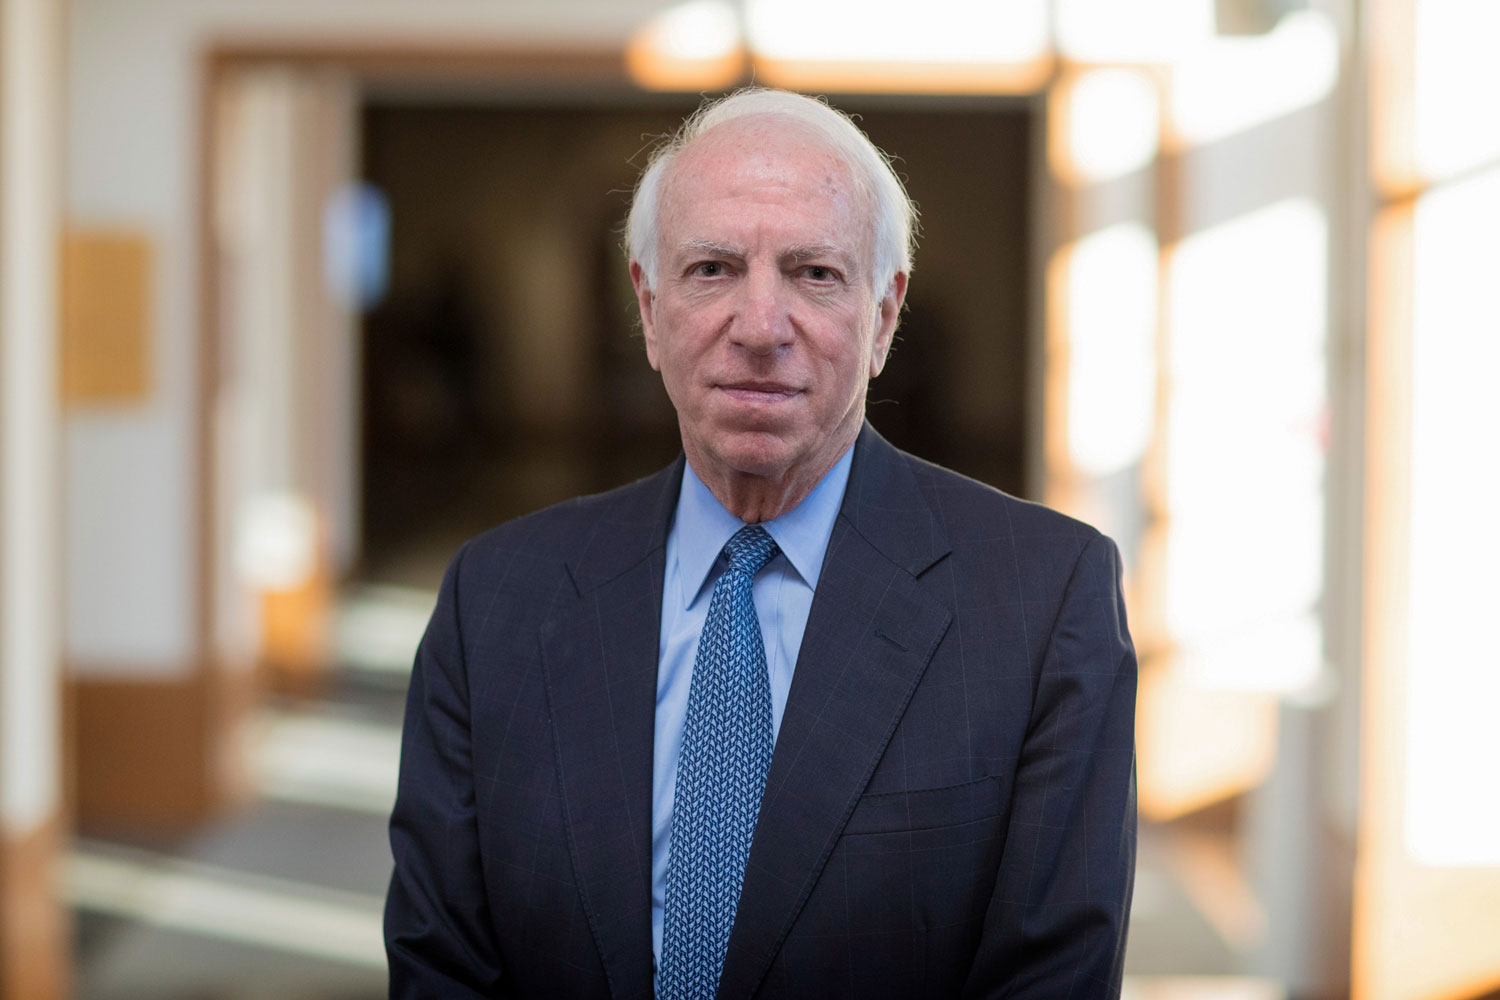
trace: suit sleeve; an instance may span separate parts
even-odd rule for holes
[[[1134,734],[1136,658],[1126,625],[1118,551],[1109,539],[1099,534],[1086,545],[1069,579],[1043,656],[1029,728],[1017,768],[1009,828],[978,952],[963,993],[965,997],[1092,1000],[1119,997],[1135,862],[1136,824]]]
[[[435,611],[417,652],[406,704],[398,790],[389,830],[395,868],[386,901],[384,926],[391,1000],[473,1000],[500,995],[501,975],[481,868],[472,766],[468,690],[459,608],[461,550],[444,577]]]

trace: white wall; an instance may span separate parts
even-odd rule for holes
[[[79,675],[181,676],[193,667],[198,602],[206,597],[196,591],[198,475],[194,402],[198,369],[199,104],[204,52],[214,44],[272,40],[300,44],[410,44],[591,46],[618,44],[664,0],[314,0],[74,0],[67,44],[69,106],[66,208],[71,224],[125,226],[145,231],[155,246],[150,396],[142,404],[75,410],[66,421],[66,656]]]

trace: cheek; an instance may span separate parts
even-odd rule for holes
[[[679,335],[665,341],[659,341],[657,347],[658,370],[663,380],[664,385],[674,402],[679,408],[684,404],[696,381],[694,374],[697,364],[688,344]]]
[[[673,322],[668,327],[670,334],[664,337],[658,335],[657,352],[664,372],[670,369],[675,377],[684,379],[704,364],[705,355],[712,349],[711,339],[702,335],[700,331],[689,323]]]
[[[839,381],[857,386],[867,381],[872,360],[872,349],[867,337],[868,331],[861,331],[855,336],[848,335],[839,342],[838,349],[829,357],[829,366]]]

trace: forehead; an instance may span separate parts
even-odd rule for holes
[[[679,224],[698,224],[730,207],[738,217],[749,211],[759,220],[773,220],[779,216],[804,220],[808,226],[827,225],[863,230],[870,216],[848,166],[829,149],[827,141],[803,124],[781,120],[752,118],[725,123],[700,136],[678,155],[664,180],[662,203],[663,229]]]

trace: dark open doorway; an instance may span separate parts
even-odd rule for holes
[[[363,578],[429,587],[459,540],[494,523],[578,493],[606,489],[658,469],[679,450],[674,412],[642,352],[619,235],[634,178],[652,138],[671,130],[697,101],[687,98],[631,107],[557,103],[533,106],[368,100],[362,117],[364,177],[384,193],[392,213],[389,294],[364,322]],[[1031,114],[1024,103],[929,101],[892,103],[847,96],[832,103],[856,114],[874,142],[893,153],[922,214],[922,235],[907,310],[890,365],[871,389],[870,420],[895,444],[1012,492],[1020,490],[1024,469]]]

